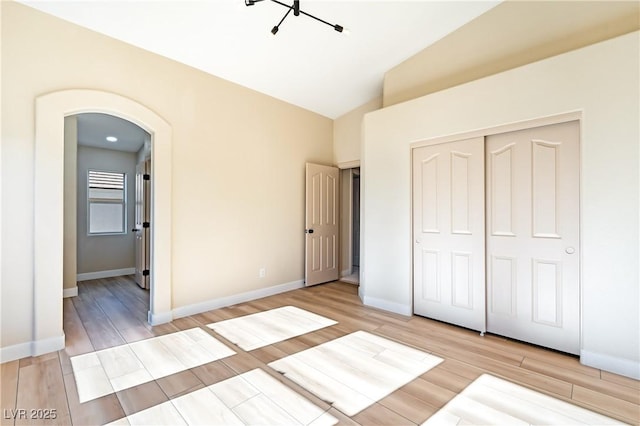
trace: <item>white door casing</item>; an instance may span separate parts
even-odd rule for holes
[[[171,212],[171,164],[172,129],[170,125],[158,115],[141,104],[116,94],[94,90],[72,89],[44,94],[36,98],[35,114],[34,237],[35,244],[34,257],[33,344],[30,349],[30,355],[34,356],[64,348],[64,334],[62,320],[63,209],[64,141],[64,117],[86,112],[97,112],[117,116],[137,124],[152,135],[152,159],[156,173],[154,187],[161,187],[164,191],[155,191],[151,204],[155,226],[151,233],[153,252],[151,258],[152,268],[156,273],[151,286],[149,322],[153,325],[171,321],[171,267]]]
[[[483,138],[474,138],[465,140],[416,148],[413,152],[413,229],[414,251],[414,313],[483,332],[485,331],[485,268],[484,247],[485,241],[484,218],[484,147]]]
[[[338,255],[339,227],[339,168],[307,163],[306,168],[305,260],[305,285],[309,286],[339,279],[339,259]]]
[[[568,122],[490,136],[486,139],[487,190],[487,328],[490,332],[575,354],[580,351],[579,204],[579,121]]]

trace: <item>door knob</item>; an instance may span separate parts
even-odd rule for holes
[[[313,229],[312,229],[305,230],[305,233],[309,233],[310,234],[314,233],[314,230]]]
[[[132,228],[131,232],[132,231],[133,232],[137,232],[137,228]]]
[[[569,254],[574,254],[575,252],[575,251],[574,247],[567,247],[565,250],[566,253]]]

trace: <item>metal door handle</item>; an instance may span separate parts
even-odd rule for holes
[[[314,233],[314,230],[313,229],[312,229],[305,230],[305,233],[309,233],[310,234]]]
[[[574,254],[575,252],[575,251],[574,247],[567,247],[565,250],[566,253],[569,254]]]

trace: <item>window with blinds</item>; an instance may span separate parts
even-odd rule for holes
[[[88,234],[110,234],[125,233],[126,225],[126,174],[118,172],[88,170]]]

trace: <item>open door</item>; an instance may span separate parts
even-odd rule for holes
[[[310,286],[339,279],[339,259],[338,255],[339,225],[339,190],[339,168],[308,163],[306,163],[306,203],[305,234],[305,285]]]
[[[136,255],[135,280],[140,287],[149,290],[150,240],[150,159],[140,163],[136,166],[135,205],[135,226],[132,230],[135,234],[135,251]]]

